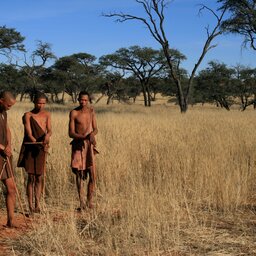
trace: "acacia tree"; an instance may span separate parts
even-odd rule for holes
[[[41,82],[41,78],[45,71],[47,63],[51,60],[56,58],[52,51],[51,47],[49,43],[43,43],[42,41],[38,41],[37,43],[37,47],[28,58],[25,53],[24,56],[24,65],[20,65],[18,61],[16,62],[16,66],[19,67],[22,72],[26,74],[27,78],[30,80],[31,86],[29,89],[28,87],[26,92],[30,94],[32,100],[33,95],[37,90],[42,88],[43,87],[40,82]]]
[[[62,72],[58,71],[56,71],[52,66],[50,67],[45,69],[45,70],[42,76],[41,75],[41,80],[44,86],[44,91],[51,94],[51,101],[57,103],[64,103],[65,89],[65,77]],[[63,94],[62,95],[60,99],[59,94]]]
[[[101,93],[101,96],[97,99],[95,103],[97,103],[105,96],[107,96],[107,105],[109,105],[112,100],[112,103],[115,98],[119,100],[119,102],[124,98],[119,97],[120,85],[122,81],[125,74],[124,72],[116,72],[118,71],[111,72],[105,69],[104,70],[102,73],[101,81],[102,80],[104,80],[104,82],[100,84],[99,88],[98,88]]]
[[[147,47],[132,46],[128,48],[121,48],[112,54],[105,55],[99,58],[99,62],[103,65],[111,67],[116,69],[121,70],[127,71],[130,75],[134,75],[139,79],[144,98],[144,106],[151,106],[151,98],[149,84],[150,79],[159,73],[165,66],[164,57],[161,51],[155,50],[151,48]]]
[[[226,64],[214,61],[210,61],[206,69],[200,71],[197,77],[197,82],[195,88],[195,93],[202,103],[208,102],[212,103],[213,101],[216,105],[226,109],[230,111],[230,107],[234,102],[233,98],[234,94],[234,90],[233,81],[234,70],[227,67]]]
[[[99,73],[99,67],[95,63],[96,57],[87,53],[78,53],[69,56],[65,56],[58,59],[52,67],[52,72],[54,72],[54,76],[63,82],[65,92],[71,96],[73,102],[75,102],[77,98],[78,93],[81,89],[88,90],[93,86],[94,86],[94,82],[97,77]]]
[[[252,49],[256,50],[256,0],[218,0],[222,5],[221,9],[227,9],[231,13],[231,17],[222,22],[222,29],[227,32],[238,34],[244,36],[244,45],[246,46],[248,42]]]
[[[11,51],[24,51],[24,46],[22,42],[24,41],[25,37],[21,36],[21,34],[14,29],[12,28],[8,28],[5,26],[0,26],[0,54],[10,58],[10,55]]]
[[[207,34],[207,38],[203,46],[203,48],[197,62],[196,62],[188,80],[187,85],[183,85],[181,80],[179,70],[173,60],[172,52],[170,52],[170,45],[168,40],[166,36],[164,24],[165,18],[165,10],[169,2],[168,0],[135,0],[143,9],[147,17],[142,17],[130,14],[122,13],[117,13],[103,14],[103,16],[108,17],[115,17],[117,22],[136,21],[143,23],[153,37],[162,47],[171,76],[175,83],[177,90],[177,96],[181,112],[186,112],[188,108],[189,99],[191,88],[193,84],[193,80],[197,70],[208,51],[215,47],[212,42],[216,37],[222,33],[220,26],[223,18],[226,11],[226,8],[221,9],[220,14],[217,13],[213,10],[204,5],[201,6],[200,11],[207,10],[216,18],[216,23],[211,30],[208,25],[206,29]]]
[[[234,87],[235,94],[233,95],[239,97],[239,98],[241,102],[241,110],[244,111],[248,106],[253,105],[255,109],[256,105],[256,69],[240,65],[239,64],[234,67],[234,75],[235,77],[233,82],[235,89]]]

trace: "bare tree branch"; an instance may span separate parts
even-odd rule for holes
[[[133,20],[138,21],[144,24],[147,28],[150,33],[153,37],[161,46],[169,68],[171,76],[176,84],[177,90],[177,96],[180,106],[181,112],[186,112],[188,105],[188,101],[190,92],[195,74],[198,68],[208,51],[212,49],[218,45],[211,44],[214,39],[221,34],[220,25],[221,27],[221,22],[226,11],[226,7],[220,15],[205,5],[201,5],[199,12],[200,15],[205,9],[212,14],[216,19],[216,24],[212,30],[210,30],[209,25],[206,29],[207,37],[201,53],[198,60],[193,69],[190,76],[188,84],[184,92],[181,82],[180,63],[180,59],[174,61],[172,54],[169,47],[169,42],[166,36],[164,25],[165,17],[164,11],[169,3],[169,1],[165,0],[134,0],[141,5],[146,14],[146,18],[124,13],[119,13],[103,14],[103,16],[108,17],[115,17],[117,22],[123,22]]]

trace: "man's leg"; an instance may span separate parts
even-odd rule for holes
[[[85,209],[85,202],[84,197],[85,199],[84,183],[82,178],[78,170],[76,173],[76,182],[78,194],[79,195],[80,207],[81,210]]]
[[[6,187],[7,192],[6,197],[7,216],[7,226],[10,227],[14,227],[14,211],[15,207],[16,195],[15,186],[13,178],[9,178],[4,180],[3,181],[3,182]]]
[[[95,184],[96,184],[95,180],[96,176],[95,172],[95,168],[93,165],[89,170],[89,179],[87,191],[87,206],[92,209],[93,207],[93,196],[95,189]]]
[[[34,188],[35,178],[33,174],[28,174],[27,189],[27,195],[28,199],[29,207],[30,212],[33,213],[34,211],[33,202]]]
[[[43,181],[43,175],[36,175],[35,178],[35,212],[40,213],[40,200],[42,191]]]

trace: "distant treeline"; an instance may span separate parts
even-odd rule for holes
[[[100,93],[100,97],[95,101],[98,102],[103,96],[107,96],[107,105],[114,100],[131,104],[135,102],[137,96],[143,94],[144,106],[151,106],[151,102],[157,100],[155,95],[159,93],[165,96],[169,96],[178,103],[179,95],[174,81],[166,62],[165,56],[162,50],[156,50],[149,47],[132,46],[128,48],[120,48],[114,53],[102,56],[98,59],[89,53],[77,53],[67,56],[57,58],[52,51],[50,44],[38,41],[36,48],[29,56],[22,43],[24,39],[15,29],[0,27],[0,53],[6,57],[0,64],[0,89],[9,89],[18,95],[21,102],[27,95],[32,99],[34,92],[40,90],[50,95],[50,101],[58,103],[64,103],[64,95],[68,93],[74,103],[80,90],[86,90],[92,93]],[[256,68],[239,65],[229,67],[223,63],[211,61],[206,68],[195,75],[189,101],[190,104],[203,103],[213,103],[228,110],[234,104],[240,104],[242,111],[252,104],[256,108]],[[180,67],[181,62],[187,58],[182,53],[175,49],[170,49],[174,66],[178,71],[179,79],[185,87],[189,84],[189,73]]]

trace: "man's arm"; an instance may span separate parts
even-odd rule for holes
[[[29,113],[25,113],[23,117],[23,124],[25,129],[25,133],[26,133],[31,142],[36,142],[36,138],[34,136],[33,138],[32,131],[30,123],[30,115]]]
[[[98,132],[96,120],[95,113],[93,109],[92,116],[92,126],[93,130],[90,134],[90,141],[95,147],[96,145],[96,141],[95,136]]]
[[[92,118],[92,123],[93,133],[92,131],[93,135],[96,135],[98,132],[97,126],[95,113],[93,109]]]
[[[12,155],[11,142],[11,134],[8,124],[7,125],[7,145],[4,147],[2,144],[3,148],[0,149],[2,149],[4,154],[8,157],[10,157]]]
[[[75,120],[76,114],[74,110],[73,109],[70,113],[69,118],[69,137],[75,139],[84,139],[87,137],[84,135],[76,133],[75,124]]]
[[[49,112],[47,112],[47,121],[46,125],[47,133],[45,137],[44,142],[45,144],[49,144],[51,135],[52,135],[52,131],[51,120],[51,116]]]
[[[0,144],[0,151],[4,151],[5,147],[3,144]]]

